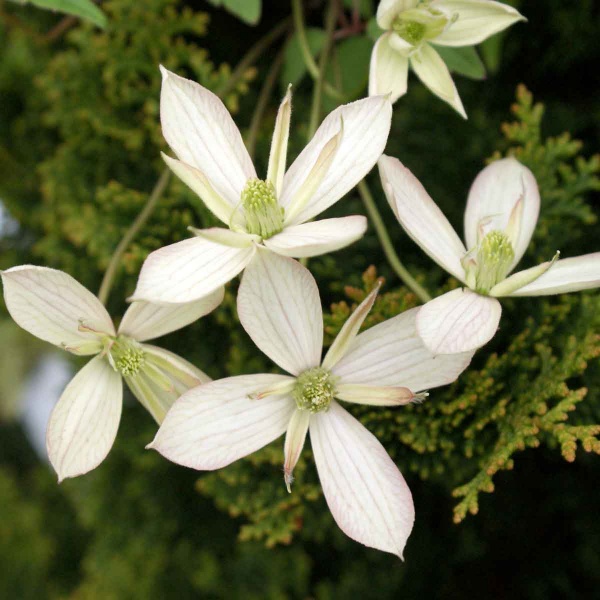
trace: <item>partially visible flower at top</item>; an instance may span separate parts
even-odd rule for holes
[[[314,256],[339,249],[357,240],[364,234],[367,224],[364,215],[309,221],[334,204],[360,181],[372,168],[384,150],[391,124],[392,107],[388,96],[376,96],[339,107],[325,119],[307,146],[286,172],[286,161],[291,111],[291,94],[289,89],[279,108],[273,135],[266,180],[258,178],[239,131],[221,100],[211,92],[198,84],[180,77],[162,68],[161,115],[163,134],[179,160],[162,155],[167,164],[178,177],[197,193],[214,215],[229,227],[193,230],[197,237],[173,244],[151,253],[144,263],[133,299],[164,303],[186,302],[202,297],[232,279],[248,265],[260,246],[278,254],[297,258]]]
[[[505,4],[489,0],[381,0],[377,13],[377,24],[387,32],[379,37],[372,52],[369,81],[369,95],[392,93],[392,103],[406,93],[409,64],[423,83],[436,95],[449,104],[466,119],[466,114],[450,73],[444,61],[431,44],[454,47],[476,45],[524,18],[517,10]]]
[[[417,329],[426,346],[433,352],[442,354],[467,351],[483,346],[495,335],[501,315],[501,306],[496,297],[536,296],[583,290],[600,286],[600,252],[557,261],[559,253],[551,260],[533,268],[510,274],[522,257],[530,241],[538,219],[541,198],[532,172],[513,158],[499,160],[489,165],[477,176],[470,190],[464,220],[466,247],[415,176],[396,159],[384,155],[378,163],[384,190],[397,219],[410,237],[437,263],[467,287],[443,294],[422,307],[417,318]]]
[[[453,382],[469,364],[472,353],[435,358],[424,346],[416,333],[415,319],[419,309],[413,309],[356,335],[375,300],[377,288],[367,297],[346,322],[325,356],[321,360],[323,337],[322,309],[316,282],[308,270],[296,261],[261,249],[244,273],[238,296],[238,311],[241,323],[257,346],[290,376],[273,374],[245,375],[218,380],[186,392],[173,406],[150,446],[175,463],[201,470],[219,469],[265,446],[287,431],[284,448],[284,480],[290,492],[293,472],[310,429],[312,448],[325,497],[336,522],[349,537],[368,546],[401,556],[414,522],[414,509],[410,491],[400,472],[377,439],[335,400],[377,406],[397,406],[423,400],[427,394],[421,391]]]
[[[216,308],[223,298],[222,288],[200,301],[181,306],[166,307],[140,302],[133,303],[126,312],[117,332],[108,313],[97,297],[66,273],[50,268],[26,265],[14,267],[1,273],[7,309],[17,324],[33,335],[77,355],[96,356],[79,371],[65,389],[53,411],[47,429],[47,449],[49,458],[61,481],[66,478],[81,475],[97,467],[104,459],[113,445],[119,425],[122,407],[122,377],[136,398],[160,424],[172,404],[184,391],[210,381],[209,377],[187,361],[168,351],[144,342],[184,327]]]

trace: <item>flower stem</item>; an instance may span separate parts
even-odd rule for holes
[[[98,294],[99,300],[105,305],[112,287],[119,263],[123,254],[150,216],[155,206],[162,195],[168,183],[170,176],[170,170],[166,167],[162,173],[150,195],[146,204],[129,228],[119,243],[112,256],[102,281]]]
[[[389,264],[403,283],[415,293],[423,303],[430,301],[431,297],[427,291],[417,282],[402,263],[395,251],[388,233],[370,190],[364,178],[357,186],[362,199],[371,221],[376,231],[380,244],[383,249]]]

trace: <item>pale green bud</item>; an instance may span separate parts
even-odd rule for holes
[[[258,179],[249,179],[241,195],[241,201],[244,208],[246,220],[246,228],[248,233],[258,235],[264,239],[268,238],[282,230],[284,222],[284,209],[278,204],[273,184],[269,181],[265,181]]]
[[[335,391],[335,379],[329,371],[320,367],[317,367],[307,370],[300,374],[296,380],[292,393],[298,409],[315,413],[327,410],[334,397]]]
[[[494,230],[485,235],[478,246],[477,253],[477,269],[475,290],[479,293],[487,295],[494,286],[505,279],[510,270],[514,257],[514,250],[509,238],[504,232]]]

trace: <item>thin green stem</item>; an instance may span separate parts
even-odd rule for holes
[[[282,66],[284,57],[284,53],[282,49],[278,54],[275,60],[271,66],[268,72],[260,92],[245,141],[248,152],[253,159],[255,147],[259,129],[272,92],[277,80],[277,77]]]
[[[320,70],[312,55],[308,42],[304,20],[301,0],[292,0],[292,7],[294,26],[298,39],[302,56],[308,71],[316,83],[320,76]],[[346,100],[345,95],[331,85],[327,81],[323,80],[323,89],[327,95],[337,100],[342,102]]]
[[[380,243],[383,249],[389,264],[404,284],[412,290],[424,304],[431,300],[431,296],[414,278],[402,263],[397,254],[394,248],[382,218],[377,208],[376,204],[369,188],[364,178],[357,186],[362,199],[371,221],[376,231]]]
[[[98,297],[102,304],[106,304],[122,256],[139,231],[147,221],[167,186],[170,176],[170,170],[166,167],[162,173],[150,195],[146,204],[129,228],[119,243],[112,256],[104,276],[99,290]]]
[[[247,71],[270,46],[290,28],[291,20],[288,16],[264,36],[257,41],[246,53],[244,57],[238,64],[227,81],[221,87],[214,92],[221,98],[222,98],[232,90],[242,77],[243,78]]]

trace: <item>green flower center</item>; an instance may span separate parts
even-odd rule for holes
[[[503,232],[495,230],[488,233],[480,243],[477,252],[477,256],[476,291],[483,294],[487,294],[496,284],[505,279],[510,270],[515,254],[511,243],[507,235]]]
[[[335,393],[335,379],[329,371],[320,367],[316,367],[305,371],[298,376],[292,392],[293,397],[299,410],[309,411],[314,414],[328,409]]]
[[[439,11],[429,8],[426,4],[421,7],[404,11],[397,16],[392,25],[392,30],[411,45],[415,46],[422,42],[434,39],[442,33],[450,20]]]
[[[258,179],[249,179],[241,195],[241,201],[244,208],[246,220],[246,228],[249,233],[257,235],[264,239],[268,238],[282,230],[284,222],[284,209],[278,204],[274,188],[271,182],[265,181]]]
[[[146,356],[141,346],[133,340],[124,336],[119,336],[111,346],[110,351],[116,369],[124,376],[132,376],[138,373],[144,366],[146,362]]]

